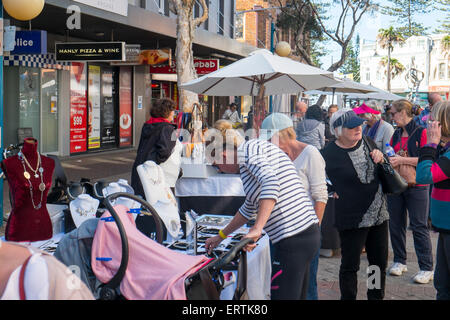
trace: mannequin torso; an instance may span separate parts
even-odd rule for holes
[[[8,181],[11,195],[11,204],[12,210],[7,223],[5,234],[5,240],[18,242],[27,241],[31,242],[50,239],[52,236],[52,224],[46,207],[47,195],[52,183],[52,177],[55,165],[54,160],[38,154],[37,149],[38,143],[35,139],[26,138],[21,152],[23,155],[22,159],[17,155],[4,160],[1,164]]]

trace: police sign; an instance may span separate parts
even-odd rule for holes
[[[10,52],[11,55],[34,54],[47,54],[47,32],[42,30],[36,30],[34,31],[16,31],[15,41],[15,45],[14,50]]]

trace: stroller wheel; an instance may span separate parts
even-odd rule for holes
[[[114,289],[113,289],[109,287],[102,287],[100,293],[100,300],[109,300],[107,301],[115,300],[117,295]]]

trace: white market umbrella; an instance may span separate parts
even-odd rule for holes
[[[333,78],[333,73],[295,61],[289,58],[278,56],[265,49],[261,49],[253,52],[248,56],[216,71],[190,81],[181,85],[181,88],[200,94],[214,96],[258,96],[260,93],[260,88],[263,84],[265,90],[264,95],[290,94],[314,89],[334,84],[338,81]]]
[[[340,82],[328,86],[315,89],[312,93],[331,94],[333,95],[332,99],[334,104],[334,97],[335,93],[340,93],[349,94],[353,93],[358,94],[364,94],[377,92],[377,89],[371,86],[362,84],[354,81],[348,80],[336,80]]]
[[[368,86],[372,88],[376,91],[375,92],[364,94],[348,94],[347,97],[350,98],[358,99],[371,100],[380,100],[393,101],[401,99],[404,99],[404,97],[394,94],[391,93],[387,91],[368,85]]]
[[[254,128],[258,129],[264,117],[264,96],[283,94],[296,93],[331,85],[337,82],[333,77],[333,73],[295,61],[289,58],[278,56],[265,49],[261,49],[253,52],[248,56],[216,71],[183,84],[179,87],[199,94],[217,96],[256,96],[258,97],[254,112]]]

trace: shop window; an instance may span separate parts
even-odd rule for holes
[[[440,63],[439,66],[439,80],[444,80],[445,78],[446,64],[444,63]]]
[[[39,83],[40,73],[38,68],[19,67],[19,128],[31,128],[33,133],[33,137],[40,141],[40,88]]]
[[[59,108],[58,104],[59,100],[58,87],[58,75],[57,70],[51,69],[41,69],[41,111],[42,119],[41,134],[42,132],[41,141],[41,151],[46,154],[53,153],[58,153],[58,130]]]
[[[245,14],[239,14],[236,16],[235,31],[234,38],[237,39],[243,39],[244,37],[244,30],[245,18]]]
[[[223,35],[224,35],[224,9],[225,3],[224,5],[224,0],[219,0],[218,21],[218,34]]]
[[[228,1],[230,2],[230,38],[234,38],[235,30],[234,32],[235,18],[235,1],[233,0]]]

